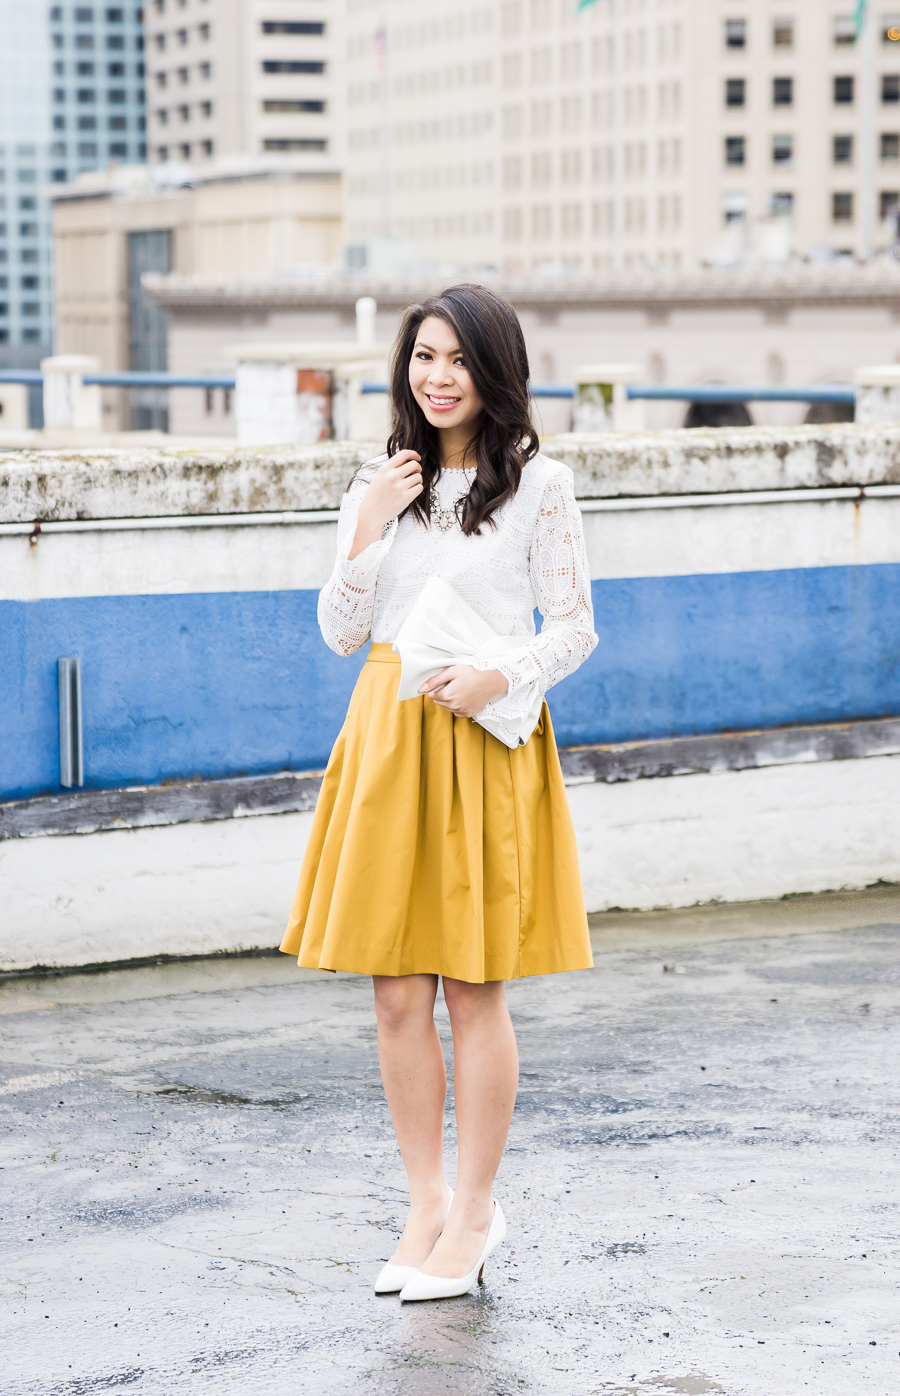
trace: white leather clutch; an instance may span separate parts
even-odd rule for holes
[[[392,648],[401,657],[401,672],[397,698],[402,701],[421,696],[418,691],[422,683],[448,666],[471,664],[477,659],[506,653],[527,643],[526,636],[499,636],[452,587],[440,578],[433,577],[426,582],[409,615],[401,627]],[[476,721],[509,747],[524,745],[533,732],[540,717],[543,699],[541,694],[536,694],[512,741],[498,730],[499,724],[489,716],[476,716]]]

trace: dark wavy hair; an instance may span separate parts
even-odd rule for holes
[[[454,330],[465,366],[484,405],[484,413],[465,451],[466,460],[473,458],[478,472],[468,494],[456,507],[463,534],[480,534],[483,523],[495,527],[492,516],[518,489],[524,465],[539,451],[539,437],[531,418],[528,390],[529,366],[523,333],[516,312],[506,300],[481,285],[468,283],[454,286],[406,310],[393,350],[391,365],[392,430],[386,446],[389,456],[407,448],[417,451],[421,458],[424,491],[407,507],[425,524],[430,520],[430,488],[440,475],[439,430],[427,422],[409,384],[409,367],[419,327],[429,317],[441,318]]]

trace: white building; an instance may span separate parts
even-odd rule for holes
[[[148,139],[151,160],[199,163],[224,155],[333,155],[334,80],[332,7],[323,0],[147,0],[144,13],[148,83]]]
[[[411,239],[419,265],[501,269],[513,275],[539,268],[592,274],[644,266],[678,267],[848,252],[859,255],[891,238],[883,219],[897,206],[900,187],[900,16],[869,2],[866,28],[855,40],[852,0],[597,0],[579,12],[576,0],[496,0],[448,12],[421,6],[420,0],[346,0],[346,152],[348,240],[358,244],[390,233]]]

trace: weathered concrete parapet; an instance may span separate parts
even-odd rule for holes
[[[0,522],[176,516],[335,509],[353,472],[361,462],[383,451],[383,441],[356,442],[334,441],[311,446],[241,447],[208,450],[134,449],[86,451],[17,451],[0,454]],[[839,424],[788,429],[756,428],[680,430],[641,434],[563,435],[544,439],[544,453],[569,465],[575,473],[577,495],[582,498],[645,497],[900,483],[900,425]]]

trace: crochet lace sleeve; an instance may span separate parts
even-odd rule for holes
[[[498,720],[513,735],[528,712],[532,699],[574,672],[587,659],[599,641],[594,629],[589,570],[581,519],[571,482],[564,477],[551,480],[544,489],[535,525],[530,555],[530,569],[532,586],[543,621],[540,634],[526,644],[495,659],[478,660],[476,669],[497,669],[508,679],[508,692],[490,701],[483,711]]]
[[[326,644],[337,653],[346,656],[356,652],[370,637],[376,585],[382,560],[392,544],[397,528],[397,519],[387,525],[381,540],[372,544],[351,561],[349,555],[356,532],[359,507],[371,477],[364,466],[341,502],[338,524],[337,558],[330,578],[319,594],[318,607],[318,623]]]

